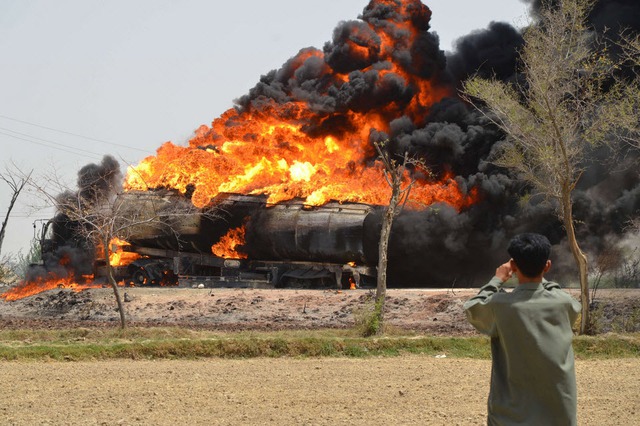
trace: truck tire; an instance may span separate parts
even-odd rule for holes
[[[131,281],[133,285],[137,287],[149,285],[151,284],[151,280],[146,270],[139,268],[133,273]]]

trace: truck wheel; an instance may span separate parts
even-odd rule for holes
[[[149,285],[151,281],[149,276],[147,272],[143,269],[138,269],[133,273],[132,278],[132,284],[135,286],[142,286]]]

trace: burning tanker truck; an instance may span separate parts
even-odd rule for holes
[[[198,127],[187,144],[163,143],[153,155],[128,168],[123,185],[112,185],[129,212],[153,218],[158,207],[169,212],[160,224],[147,220],[117,236],[131,244],[125,248],[139,257],[127,269],[134,285],[159,282],[168,276],[216,278],[221,281],[263,280],[279,286],[291,281],[333,280],[333,284],[375,276],[382,206],[389,203],[391,192],[374,144],[386,142],[384,148],[401,160],[405,153],[423,160],[430,170],[407,169],[405,179],[416,179],[404,215],[397,216],[389,243],[389,275],[393,285],[432,285],[455,282],[458,276],[483,271],[492,252],[502,245],[490,234],[503,235],[501,215],[492,214],[505,204],[492,201],[511,193],[503,188],[506,176],[488,176],[487,156],[494,150],[484,140],[485,128],[483,119],[468,121],[467,107],[455,97],[456,90],[446,72],[446,58],[438,46],[438,36],[429,32],[431,10],[419,0],[371,0],[357,21],[343,21],[334,32],[334,38],[321,49],[303,48],[280,68],[262,76],[257,84],[210,124]],[[119,170],[111,160],[109,171],[114,177]],[[483,187],[489,196],[483,200],[478,195]],[[437,254],[438,262],[424,262]],[[190,214],[171,213],[176,208]],[[485,210],[474,206],[482,200]]]
[[[138,219],[127,228],[126,235],[117,235],[126,243],[110,249],[124,258],[135,259],[127,265],[115,267],[117,277],[130,285],[186,285],[205,282],[210,286],[264,285],[277,287],[294,286],[330,286],[340,288],[344,286],[358,286],[376,275],[377,250],[376,225],[373,214],[381,207],[364,204],[330,202],[320,206],[305,205],[300,199],[269,205],[266,196],[219,193],[206,208],[194,208],[189,197],[172,190],[126,191],[117,196],[121,212],[135,212]],[[55,230],[42,242],[43,251],[56,251],[61,244],[68,243],[68,235],[57,235]],[[97,260],[92,272],[97,276],[105,275],[105,270]],[[65,228],[74,228],[69,222]]]

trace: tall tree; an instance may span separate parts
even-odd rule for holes
[[[504,131],[507,137],[496,163],[516,171],[521,178],[531,184],[534,192],[553,202],[566,230],[569,246],[579,272],[582,308],[580,333],[588,333],[589,319],[589,289],[587,273],[588,261],[578,242],[573,211],[572,194],[584,170],[586,153],[595,146],[605,142],[615,128],[627,125],[616,118],[615,110],[622,94],[619,84],[611,79],[614,64],[599,47],[593,33],[587,26],[586,17],[593,4],[593,0],[563,0],[544,3],[537,22],[524,32],[525,43],[520,54],[520,79],[515,83],[472,78],[465,82],[463,92],[467,99]]]

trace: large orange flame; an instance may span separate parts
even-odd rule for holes
[[[142,256],[137,253],[124,251],[124,247],[131,245],[129,243],[119,238],[115,237],[110,242],[110,251],[109,262],[111,266],[124,266],[128,265]]]
[[[243,225],[242,227],[232,229],[224,236],[219,241],[219,242],[212,246],[212,253],[219,257],[237,259],[246,259],[247,255],[240,250],[245,241],[245,229]]]
[[[104,284],[94,283],[94,275],[85,275],[79,278],[73,277],[73,271],[69,270],[70,276],[66,277],[60,277],[52,272],[43,277],[39,277],[32,280],[26,280],[2,294],[0,294],[0,297],[8,301],[14,301],[49,290],[56,289],[71,289],[77,292],[91,288],[101,288]],[[110,262],[111,266],[124,266],[141,257],[140,254],[123,251],[123,247],[130,244],[125,241],[118,238],[113,238],[110,243]],[[58,263],[68,269],[69,259],[66,257],[62,257]]]
[[[391,190],[383,175],[384,170],[372,142],[392,133],[390,123],[397,118],[408,120],[417,128],[422,128],[433,104],[453,94],[452,89],[439,83],[429,70],[430,59],[424,57],[432,51],[423,47],[431,13],[419,0],[371,0],[363,14],[371,17],[353,25],[345,25],[351,33],[340,39],[339,59],[348,58],[347,64],[338,64],[322,51],[312,48],[303,49],[277,72],[278,96],[271,95],[272,86],[258,84],[249,101],[226,111],[209,126],[201,126],[186,147],[166,142],[151,156],[128,169],[124,186],[126,190],[175,189],[189,196],[196,207],[205,207],[220,193],[236,193],[252,195],[267,195],[269,204],[300,198],[308,205],[322,205],[331,200],[381,205],[389,203]],[[412,176],[407,172],[404,180],[416,179],[408,207],[419,208],[443,201],[460,210],[472,205],[477,197],[477,189],[463,190],[451,174],[442,173],[435,178],[426,173]],[[221,257],[246,258],[239,250],[244,241],[244,227],[232,230],[212,247],[212,253]],[[80,285],[53,277],[24,284],[14,289],[20,297],[60,286],[81,289]],[[115,240],[110,243],[121,248],[111,254],[110,265],[125,266],[138,256],[121,250],[127,242]],[[13,301],[13,290],[1,296]],[[341,95],[349,96],[350,102],[340,103]],[[314,90],[306,89],[310,80]]]
[[[206,206],[218,193],[267,194],[269,204],[299,198],[309,205],[321,205],[331,200],[383,205],[389,202],[390,189],[385,181],[370,138],[373,131],[389,132],[389,122],[398,117],[407,117],[415,123],[422,123],[432,104],[451,94],[450,88],[439,85],[433,80],[407,72],[407,64],[401,65],[397,54],[398,48],[410,49],[419,33],[415,23],[416,0],[376,0],[382,4],[397,9],[399,18],[374,25],[356,27],[347,43],[354,60],[376,58],[375,64],[359,70],[373,80],[377,91],[386,92],[398,86],[410,87],[414,94],[410,99],[347,111],[333,112],[321,111],[293,90],[288,100],[281,102],[265,97],[243,109],[230,109],[213,121],[211,127],[201,126],[185,148],[167,141],[155,155],[128,169],[125,186],[129,190],[146,190],[152,188],[172,188],[191,195],[192,202],[199,207]],[[422,179],[413,192],[414,206],[426,206],[441,201],[461,209],[473,202],[473,196],[462,192],[458,185],[447,175],[437,180]],[[314,81],[323,81],[325,94],[339,89],[354,77],[337,72],[326,63],[324,53],[316,49],[304,49],[287,63],[286,69],[291,81],[298,79],[297,71],[311,63],[317,75]],[[308,129],[323,127],[323,132],[313,132]],[[427,8],[426,20],[431,16]],[[341,125],[333,125],[337,120]]]
[[[77,280],[71,277],[64,278],[60,278],[50,273],[46,278],[38,278],[32,281],[23,281],[23,282],[0,295],[0,297],[8,301],[13,301],[17,300],[40,293],[44,291],[58,288],[71,289],[77,292],[91,288],[99,288],[103,285],[93,283],[93,275],[88,276],[84,276],[81,280]]]

